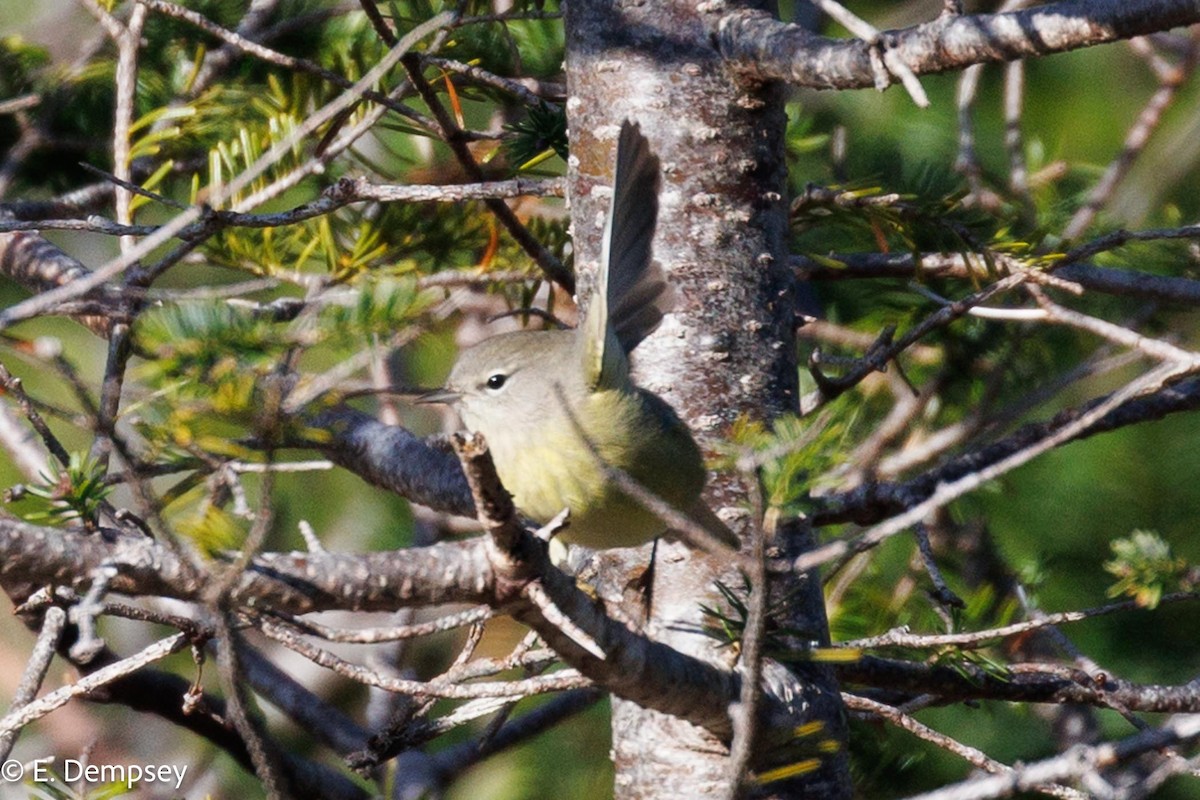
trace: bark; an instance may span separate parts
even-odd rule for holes
[[[743,83],[714,45],[715,26],[726,7],[687,0],[666,3],[624,4],[598,0],[578,0],[567,5],[566,26],[571,155],[568,178],[576,262],[584,303],[593,282],[608,201],[614,148],[620,124],[626,117],[639,122],[664,168],[654,252],[678,293],[675,310],[633,356],[638,381],[670,401],[704,444],[728,435],[729,425],[741,416],[766,420],[796,408],[796,368],[792,334],[793,292],[783,243],[786,224],[783,97],[777,86]],[[693,725],[617,699],[612,706],[617,798],[723,797],[729,780],[726,747]],[[698,631],[704,624],[700,603],[717,604],[713,579],[740,587],[741,578],[726,567],[676,544],[659,545],[648,634],[680,651],[726,662],[732,654]],[[835,737],[841,730],[840,704],[831,675],[815,670],[800,677],[795,713],[800,719],[820,719]],[[826,768],[796,784],[773,788],[777,796],[847,798],[851,790],[843,758],[830,758]],[[797,595],[790,622],[822,641],[828,634],[818,583],[806,580]],[[722,516],[747,526],[745,491],[734,482],[721,482],[708,491],[709,504]],[[774,544],[789,552],[807,547],[807,535],[793,529]],[[625,574],[645,565],[645,551],[615,572]]]

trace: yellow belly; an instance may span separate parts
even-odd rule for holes
[[[576,427],[566,415],[550,415],[543,426],[528,441],[508,447],[492,447],[498,473],[524,515],[542,524],[567,507],[571,512],[571,524],[562,536],[565,541],[597,548],[639,546],[665,531],[666,526],[653,514],[611,484]],[[638,388],[631,391],[606,391],[592,394],[575,416],[584,422],[587,436],[604,462],[625,471],[649,491],[681,510],[692,506],[704,486],[705,472],[700,451],[684,425],[662,400]]]

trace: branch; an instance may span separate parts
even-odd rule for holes
[[[1076,211],[1062,233],[1063,240],[1073,241],[1089,228],[1097,215],[1113,197],[1118,187],[1148,143],[1152,134],[1159,126],[1167,109],[1171,106],[1180,90],[1194,71],[1200,54],[1200,43],[1193,40],[1189,44],[1181,63],[1176,67],[1164,67],[1159,73],[1159,87],[1142,109],[1133,125],[1127,133],[1122,149],[1107,167],[1102,177],[1092,189],[1085,204]],[[1135,40],[1148,50],[1151,46],[1143,40]]]
[[[1186,715],[1169,720],[1160,728],[1150,729],[1115,743],[1104,743],[1090,746],[1080,745],[1049,759],[1017,767],[1010,773],[973,779],[909,798],[909,800],[984,800],[991,798],[1012,796],[1018,792],[1048,783],[1060,783],[1097,773],[1102,770],[1145,753],[1200,739],[1200,716]]]
[[[326,69],[306,59],[292,57],[275,51],[242,35],[243,31],[231,31],[209,20],[201,14],[178,5],[160,0],[140,0],[139,5],[166,16],[182,20],[221,40],[223,44],[219,51],[231,56],[238,51],[290,71],[311,74],[345,90],[355,91],[355,83],[344,76]],[[362,97],[383,106],[428,128],[432,128],[431,121],[392,97],[369,88],[362,89]],[[212,77],[211,73],[199,76],[196,82],[198,86],[203,86]],[[193,88],[193,94],[197,96],[200,92]],[[393,41],[388,47],[394,47],[397,42]],[[204,67],[201,72],[209,72]]]
[[[800,280],[843,280],[878,278],[949,277],[961,279],[978,279],[988,277],[997,266],[1012,271],[1026,268],[1018,260],[1000,253],[991,253],[986,257],[976,254],[936,252],[918,254],[864,252],[860,253],[834,253],[824,256],[819,260],[802,255],[791,256],[790,263]],[[1085,289],[1116,295],[1179,303],[1200,304],[1200,279],[1161,275],[1134,270],[1110,268],[1081,263],[1070,263],[1052,271],[1054,277],[1077,284]]]
[[[554,726],[563,720],[588,708],[600,699],[600,693],[593,689],[579,689],[566,692],[541,706],[509,722],[499,729],[494,736],[481,740],[468,741],[426,757],[430,760],[436,786],[442,785],[471,766],[494,754],[514,746]],[[412,780],[402,772],[397,772],[397,783],[409,784]]]
[[[52,198],[40,200],[16,200],[3,203],[2,207],[13,215],[17,220],[32,220],[71,216],[82,216],[105,207],[112,201],[113,187],[109,181],[101,181],[73,190]]]
[[[475,509],[470,489],[457,459],[448,446],[440,449],[402,427],[387,425],[362,412],[345,407],[321,413],[312,424],[329,433],[330,438],[318,445],[330,460],[358,475],[368,482],[436,510],[464,516],[475,517]]]
[[[226,753],[248,771],[252,771],[252,764],[243,740],[228,722],[225,704],[221,698],[205,693],[198,702],[194,696],[194,688],[189,681],[179,675],[159,670],[143,669],[107,684],[86,696],[89,701],[121,705],[138,712],[153,714],[186,730],[203,737]],[[292,753],[283,753],[282,757],[293,786],[301,796],[336,798],[340,800],[366,800],[367,794],[343,774],[328,766]],[[318,736],[329,736],[329,731],[321,731]]]
[[[1076,622],[1125,611],[1146,610],[1134,600],[1126,600],[1097,607],[1054,613],[1043,613],[1035,618],[1013,623],[995,628],[946,634],[915,634],[910,632],[907,625],[887,631],[883,634],[862,639],[839,642],[833,647],[861,649],[874,649],[886,647],[927,648],[957,647],[964,649],[975,649],[996,641],[1053,626]],[[1179,592],[1162,596],[1160,604],[1200,599],[1200,595],[1193,592]]]
[[[86,219],[25,220],[7,205],[0,205],[0,274],[8,276],[34,294],[62,288],[76,282],[85,282],[93,288],[79,296],[96,304],[83,309],[88,312],[80,321],[98,335],[107,337],[108,321],[128,314],[129,301],[118,289],[98,281],[92,271],[37,233],[44,229],[85,231],[121,236],[148,236],[158,234],[162,226],[120,224],[94,215]],[[560,179],[543,180],[519,178],[503,181],[439,186],[372,184],[364,179],[342,178],[326,188],[319,198],[284,211],[260,214],[209,210],[200,220],[173,231],[175,237],[188,243],[195,243],[226,227],[268,228],[295,224],[324,215],[351,204],[365,202],[455,202],[531,196],[563,196],[566,184]],[[57,305],[43,306],[45,311],[74,314],[78,310],[67,301]]]
[[[718,44],[722,53],[751,76],[763,80],[781,80],[816,89],[853,89],[892,84],[898,80],[895,70],[885,65],[893,57],[917,75],[945,72],[981,63],[993,63],[1058,53],[1167,30],[1200,22],[1200,2],[1193,0],[1072,0],[1004,14],[942,15],[936,20],[901,30],[882,33],[874,43],[860,39],[835,39],[813,35],[799,25],[784,23],[761,11],[739,10],[726,15],[718,24]]]
[[[801,413],[806,413],[852,389],[873,372],[884,370],[889,363],[932,331],[950,324],[989,300],[1025,282],[1034,273],[1022,272],[1003,278],[973,294],[953,302],[948,302],[939,309],[908,329],[899,339],[894,339],[895,327],[886,328],[860,360],[844,374],[836,378],[827,376],[820,372],[819,350],[810,359],[810,371],[817,385],[817,390],[801,400]]]
[[[349,90],[306,117],[304,121],[229,182],[213,192],[207,199],[211,207],[219,207],[236,198],[283,156],[329,121],[357,102],[363,91],[369,90],[412,47],[416,46],[424,36],[440,31],[454,19],[454,13],[444,12],[417,26]],[[0,313],[0,330],[22,320],[34,317],[64,301],[82,297],[112,278],[122,273],[182,230],[205,217],[206,208],[194,206],[181,213],[131,249],[92,272],[8,308]],[[181,252],[168,256],[158,268],[163,269],[187,251],[185,247]],[[252,198],[242,200],[243,204],[253,202]]]
[[[1164,363],[1126,384],[1052,432],[1031,442],[956,479],[937,483],[925,497],[916,502],[910,497],[900,512],[853,537],[836,539],[796,557],[789,567],[796,570],[807,570],[836,559],[844,559],[876,546],[922,520],[929,514],[1041,455],[1083,436],[1102,420],[1138,398],[1156,395],[1184,379],[1190,379],[1200,368],[1200,358],[1189,356],[1187,361]]]
[[[932,495],[941,484],[951,482],[996,463],[1071,424],[1108,399],[1105,395],[1059,413],[1047,421],[1025,425],[1004,439],[953,459],[945,464],[910,481],[867,484],[850,491],[817,498],[818,506],[813,515],[813,524],[819,526],[849,521],[872,524],[904,510]],[[1165,386],[1150,394],[1129,400],[1100,418],[1068,440],[1075,441],[1130,425],[1163,418],[1169,414],[1200,408],[1200,378],[1190,378]]]
[[[6,275],[31,292],[36,293],[60,287],[90,274],[89,269],[40,236],[27,232],[0,233],[0,274]],[[14,219],[13,214],[5,209],[0,209],[0,223]]]
[[[40,705],[21,717],[23,723],[52,710],[64,696],[80,696],[91,702],[120,705],[137,712],[152,714],[206,739],[248,770],[252,767],[242,739],[227,722],[225,702],[219,697],[199,692],[193,683],[178,675],[146,667],[130,671],[148,651],[123,660],[105,646],[84,665],[70,656],[74,630],[68,627],[57,644],[57,652],[82,674],[79,681],[39,700]],[[300,794],[348,800],[363,800],[365,793],[343,775],[324,765],[292,754],[285,754],[287,769]],[[128,606],[106,605],[106,612],[122,617],[177,627],[194,648],[211,633],[187,619],[158,615]],[[42,626],[38,649],[42,648],[53,617],[63,616],[62,607],[42,604],[52,602],[47,592],[43,598],[22,602],[17,612],[31,627]],[[9,714],[0,723],[5,728],[24,704],[19,690]],[[5,584],[5,590],[16,599],[12,586]],[[64,590],[58,599],[71,595]],[[7,735],[0,735],[1,745]]]
[[[463,602],[481,604],[490,602],[494,595],[486,552],[480,541],[473,540],[391,552],[378,552],[354,555],[326,553],[268,553],[258,556],[240,576],[230,594],[232,603],[303,614],[323,610],[391,611],[401,607]],[[0,581],[66,586],[84,594],[101,564],[115,564],[120,569],[110,583],[111,591],[133,596],[149,595],[196,601],[202,600],[210,579],[163,545],[144,536],[115,535],[110,542],[104,534],[88,535],[78,531],[39,527],[0,514]]]
[[[462,131],[447,112],[428,81],[423,77],[420,57],[413,52],[401,60],[411,83],[433,113],[437,122],[437,130],[469,178],[475,181],[483,180],[483,173],[462,136]],[[532,235],[508,205],[498,199],[485,199],[484,203],[517,243],[533,258],[549,279],[557,283],[570,293],[575,294],[575,274]]]
[[[1135,684],[1103,673],[1091,673],[1072,668],[1019,665],[1001,673],[963,661],[947,666],[865,656],[856,661],[832,664],[841,683],[915,695],[932,695],[940,705],[969,700],[994,700],[1031,703],[1080,704],[1105,708],[1116,707],[1139,712],[1200,713],[1200,689],[1190,683],[1176,686]]]
[[[398,551],[357,554],[309,553],[264,553],[255,558],[229,591],[231,605],[276,609],[298,614],[328,610],[393,611],[397,608],[467,602],[498,606],[538,632],[569,664],[610,692],[651,709],[678,716],[728,739],[730,731],[727,705],[738,694],[738,679],[728,672],[649,640],[608,617],[596,602],[577,588],[573,579],[552,568],[538,581],[564,615],[601,647],[606,657],[597,659],[547,619],[535,602],[502,586],[491,563],[496,551],[486,537]],[[158,596],[201,601],[212,580],[182,564],[172,552],[148,537],[88,535],[76,531],[40,528],[0,514],[0,582],[51,583],[85,591],[96,569],[103,564],[117,564],[119,573],[110,581],[110,590],[133,596]],[[786,703],[766,694],[763,712],[768,724],[776,728]]]
[[[526,624],[571,665],[621,698],[689,721],[726,740],[733,734],[728,705],[740,695],[739,679],[731,673],[699,659],[683,656],[668,646],[648,639],[607,618],[602,606],[577,587],[574,579],[550,567],[545,545],[517,525],[511,498],[503,487],[482,438],[477,436],[454,443],[474,495],[480,521],[489,533],[487,543],[497,577],[499,599],[514,618]]]
[[[994,774],[1013,774],[1013,768],[987,756],[983,751],[960,742],[923,724],[910,715],[888,705],[854,695],[843,694],[846,706],[853,711],[869,713],[873,717],[884,719],[918,737],[962,758],[978,768]],[[1058,786],[1041,786],[1034,789],[1049,795],[1074,799],[1089,797],[1077,791]]]
[[[66,613],[59,607],[50,607],[45,615],[34,650],[25,668],[11,703],[9,714],[15,713],[35,699],[48,670],[66,622]],[[0,762],[6,761],[16,738],[17,730],[0,733]]]
[[[130,675],[142,667],[161,659],[187,646],[187,636],[182,633],[177,633],[148,646],[134,655],[108,665],[84,676],[76,682],[53,691],[34,701],[12,711],[0,719],[0,736],[8,735],[64,705],[73,698],[83,696],[117,679]]]

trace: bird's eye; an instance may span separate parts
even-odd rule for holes
[[[487,388],[494,391],[502,388],[506,383],[508,376],[502,373],[494,373],[487,378],[486,383]]]

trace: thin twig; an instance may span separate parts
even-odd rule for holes
[[[470,179],[478,181],[482,179],[482,171],[461,135],[461,131],[421,72],[420,57],[413,53],[401,60],[413,85],[434,114],[438,124],[440,134]],[[575,289],[574,275],[564,264],[533,237],[508,206],[500,200],[490,199],[484,201],[488,208],[516,241],[541,267],[549,278],[573,294]]]
[[[70,456],[66,449],[50,429],[25,391],[21,380],[10,373],[4,365],[0,363],[0,388],[15,399],[25,417],[33,428],[38,434],[47,450],[59,463],[61,467],[66,468],[70,461]]]
[[[1165,112],[1169,108],[1195,68],[1200,55],[1200,42],[1193,41],[1183,62],[1170,71],[1159,74],[1160,85],[1139,113],[1136,120],[1127,133],[1121,151],[1109,164],[1101,178],[1092,189],[1085,204],[1075,212],[1062,234],[1063,240],[1072,241],[1084,233],[1091,225],[1097,215],[1111,199],[1120,183],[1128,173],[1158,128]]]
[[[527,81],[503,77],[490,72],[475,65],[467,64],[451,59],[433,56],[424,57],[425,62],[446,71],[455,73],[481,85],[501,90],[514,96],[529,106],[547,105],[551,107],[557,107],[556,103],[544,96],[547,89],[560,95],[565,93],[565,87],[538,83],[538,87],[544,93],[540,94],[526,85]]]
[[[0,447],[7,452],[12,465],[16,467],[26,482],[34,482],[43,474],[48,472],[49,465],[45,452],[38,446],[35,432],[30,429],[7,403],[0,403]]]
[[[147,11],[145,5],[137,4],[132,7],[128,22],[114,38],[118,52],[115,77],[116,89],[115,119],[113,131],[113,174],[123,185],[132,181],[131,137],[137,81],[137,63]],[[115,192],[117,223],[128,225],[132,222],[131,203],[134,195],[126,188],[119,185]],[[119,241],[122,252],[126,252],[133,247],[133,240],[122,236]]]
[[[235,197],[266,171],[327,122],[352,104],[394,66],[406,52],[428,34],[444,29],[455,17],[449,12],[443,12],[417,26],[386,56],[348,91],[341,94],[325,106],[310,115],[229,183],[214,190],[208,198],[211,205],[218,207]],[[20,321],[39,315],[66,300],[81,297],[127,269],[200,218],[205,210],[198,206],[180,214],[131,249],[87,275],[23,301],[0,312],[0,331]]]
[[[525,587],[523,594],[540,612],[547,622],[553,625],[580,647],[597,659],[604,660],[606,656],[603,650],[592,637],[558,608],[541,584],[533,582]]]
[[[1130,600],[1079,610],[1044,614],[1038,618],[980,631],[945,634],[911,634],[906,627],[892,630],[878,636],[836,643],[831,646],[862,650],[895,647],[923,649],[944,647],[977,648],[1000,639],[1007,638],[1043,628],[1081,621],[1120,612],[1145,610],[1137,602]],[[1180,592],[1166,595],[1160,599],[1160,604],[1200,600],[1200,594],[1193,592]]]
[[[914,530],[919,556],[922,563],[934,586],[934,597],[940,605],[960,608],[965,607],[965,602],[955,593],[950,588],[942,574],[932,550],[927,527],[924,523],[919,523],[914,526]]]
[[[221,608],[215,616],[218,670],[226,700],[226,711],[247,749],[254,767],[255,776],[262,782],[268,800],[284,800],[293,794],[288,788],[278,750],[267,737],[259,717],[252,713],[252,701],[241,663],[241,657],[238,651],[242,643],[240,635],[235,631],[230,613]]]
[[[1029,207],[1033,203],[1030,194],[1028,169],[1025,157],[1021,123],[1025,91],[1025,61],[1014,61],[1006,65],[1004,85],[1004,113],[1005,121],[1004,144],[1009,158],[1009,188],[1015,194]]]
[[[303,641],[278,625],[266,621],[260,628],[265,635],[323,667],[356,682],[397,693],[421,697],[452,699],[505,698],[513,700],[527,696],[589,686],[592,682],[573,670],[564,670],[545,676],[523,680],[459,685],[436,682],[427,682],[386,677],[375,671],[348,661]]]
[[[897,55],[877,29],[834,0],[812,0],[813,3],[855,35],[872,45],[872,57],[873,63],[878,59],[875,81],[876,88],[880,90],[886,89],[890,82],[888,74],[898,78],[916,105],[921,108],[929,107],[930,102],[922,86],[910,67]]]
[[[956,103],[958,126],[958,154],[953,166],[966,180],[971,193],[964,200],[964,205],[978,205],[987,209],[994,209],[1000,206],[999,198],[982,181],[983,172],[975,145],[974,104],[983,70],[983,65],[975,64],[964,69],[959,77],[956,94]]]
[[[355,92],[357,84],[338,73],[328,70],[309,60],[286,55],[249,39],[242,35],[216,24],[200,13],[163,0],[138,0],[139,4],[165,16],[181,20],[221,40],[225,47],[233,48],[266,62],[290,71],[312,74],[342,89]],[[379,104],[413,121],[427,129],[433,129],[432,121],[397,100],[394,94],[384,94],[372,88],[367,88],[361,91],[362,98]],[[397,43],[394,39],[388,46],[394,47]]]
[[[746,617],[741,639],[739,659],[741,683],[738,700],[729,708],[733,730],[728,767],[728,782],[725,795],[726,800],[737,800],[745,789],[759,739],[758,714],[761,703],[762,664],[770,589],[768,572],[766,568],[766,541],[774,539],[778,513],[776,509],[765,510],[761,488],[761,470],[755,469],[747,477],[754,485],[754,519],[760,522],[752,529],[750,554],[744,561],[750,583],[750,592],[746,602]]]
[[[13,695],[8,714],[13,714],[34,700],[41,686],[55,653],[66,622],[67,614],[63,609],[57,606],[50,606],[45,612],[36,642]],[[17,730],[11,730],[0,734],[0,762],[5,762],[16,739]]]
[[[21,95],[0,102],[0,115],[14,114],[14,113],[36,107],[41,104],[43,99],[40,94],[33,93],[29,94]]]
[[[186,647],[191,641],[186,634],[178,633],[152,644],[133,655],[106,666],[81,678],[75,682],[52,692],[0,718],[0,736],[17,731],[64,705],[74,698],[84,696],[103,687],[110,682],[128,676],[149,664],[162,659]]]
[[[343,207],[360,202],[451,202],[522,197],[562,197],[565,193],[565,182],[562,178],[541,179],[519,178],[478,183],[443,185],[405,185],[373,184],[363,177],[341,179],[325,189],[319,198],[285,211],[258,214],[233,211],[214,211],[203,221],[186,226],[175,233],[176,237],[187,240],[204,235],[212,230],[213,225],[224,227],[273,228],[295,224],[326,215]],[[0,233],[21,231],[66,230],[118,235],[148,236],[158,232],[162,225],[125,225],[93,215],[84,220],[68,219],[7,220],[0,216]]]
[[[1095,745],[1078,745],[1057,756],[1017,767],[1009,773],[970,780],[911,797],[906,800],[988,800],[992,798],[1006,797],[1045,784],[1073,780],[1115,765],[1142,754],[1174,745],[1191,743],[1200,737],[1200,714],[1178,715],[1161,726],[1114,743],[1107,742]]]
[[[991,758],[980,750],[958,741],[925,725],[894,707],[852,694],[842,693],[847,708],[853,711],[866,712],[872,716],[884,719],[918,737],[962,758],[976,767],[994,774],[1013,774],[1013,768]],[[1056,785],[1045,785],[1030,788],[1046,795],[1074,800],[1086,800],[1090,796],[1076,790]]]
[[[1132,349],[1156,360],[1181,364],[1200,364],[1200,354],[1177,347],[1160,339],[1144,336],[1121,326],[1102,319],[1071,310],[1054,302],[1036,286],[1028,286],[1027,290],[1035,297],[1044,312],[1046,321],[1064,325],[1088,332],[1114,344]]]
[[[822,257],[821,263],[805,256],[793,256],[791,262],[799,278],[807,280],[843,280],[924,276],[979,280],[991,276],[996,268],[1008,273],[1028,269],[1021,261],[1000,253],[967,254],[934,252],[917,254],[864,253],[837,253]],[[1122,296],[1138,297],[1192,305],[1200,304],[1200,281],[1182,276],[1160,275],[1142,271],[1103,267],[1074,260],[1062,267],[1051,265],[1054,277],[1066,280],[1084,289]],[[1181,238],[1200,238],[1199,228]],[[1033,270],[1030,275],[1046,274]]]
[[[1000,460],[948,483],[939,484],[929,497],[905,511],[853,538],[834,541],[803,554],[788,566],[789,570],[802,573],[828,562],[871,548],[925,518],[928,514],[1084,432],[1088,427],[1129,400],[1154,391],[1168,383],[1195,370],[1195,366],[1168,363],[1157,367],[1125,385],[1079,417],[1050,434]]]
[[[919,340],[932,331],[945,326],[969,313],[971,309],[1004,292],[1011,290],[1028,280],[1028,273],[1018,273],[999,280],[976,293],[946,305],[906,331],[899,339],[892,341],[890,336],[881,336],[876,345],[847,373],[836,378],[821,376],[818,390],[801,400],[801,412],[807,413],[854,387],[873,372],[880,371],[890,362]],[[820,373],[811,368],[815,377]]]

